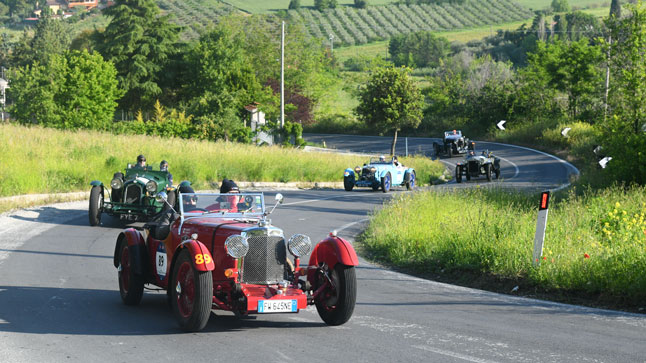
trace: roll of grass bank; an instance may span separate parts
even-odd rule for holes
[[[168,160],[175,182],[188,179],[198,188],[210,188],[225,177],[240,181],[275,182],[317,182],[342,181],[345,168],[363,164],[368,158],[364,157],[329,153],[313,153],[278,146],[264,147],[226,142],[215,142],[134,135],[118,135],[89,131],[66,131],[37,127],[26,127],[0,123],[0,197],[24,194],[78,191],[89,190],[89,183],[93,180],[100,180],[108,184],[115,172],[124,170],[127,164],[135,162],[137,155],[145,154],[148,164],[158,168],[160,160]],[[444,165],[424,157],[400,158],[403,163],[416,168],[418,181],[423,183],[440,176],[444,170]]]
[[[591,191],[576,197],[574,193],[550,204],[543,255],[538,266],[531,263],[538,205],[538,195],[528,195],[492,189],[457,190],[453,192],[425,192],[401,195],[376,214],[361,239],[364,250],[377,260],[421,274],[450,276],[469,285],[475,280],[488,281],[493,284],[509,281],[537,291],[573,296],[580,293],[620,305],[644,306],[646,295],[646,196],[646,187],[637,187],[626,189],[615,187],[600,191]]]

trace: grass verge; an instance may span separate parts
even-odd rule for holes
[[[367,157],[329,153],[304,152],[298,149],[278,147],[257,147],[252,145],[221,142],[213,142],[134,135],[119,135],[90,131],[63,131],[38,127],[26,127],[9,124],[0,124],[0,187],[0,197],[36,193],[51,193],[89,190],[89,183],[93,180],[100,180],[107,184],[115,172],[124,170],[127,163],[133,163],[139,153],[147,156],[148,164],[157,168],[162,158],[168,161],[176,183],[182,180],[189,180],[198,188],[210,188],[225,177],[238,181],[289,182],[318,182],[341,181],[345,168],[363,164]],[[445,169],[442,164],[423,157],[409,157],[402,160],[405,164],[415,168],[420,183],[426,183],[439,177]]]
[[[646,305],[646,187],[619,188],[614,187],[598,191],[585,191],[578,196],[573,191],[554,200],[550,207],[543,256],[538,267],[532,263],[533,241],[536,223],[538,196],[493,189],[462,190],[458,193],[433,191],[402,195],[392,200],[374,216],[368,228],[360,238],[362,250],[372,259],[423,276],[468,286],[509,293],[516,286],[520,286],[516,293],[547,299],[643,312]]]

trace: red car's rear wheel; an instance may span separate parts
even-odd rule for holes
[[[356,301],[356,275],[354,266],[347,266],[337,263],[334,269],[327,271],[332,284],[318,296],[315,302],[318,313],[324,322],[329,325],[341,325],[348,321],[352,315]],[[319,271],[317,279],[317,288],[327,282],[327,279],[323,273]]]
[[[136,305],[140,303],[143,295],[144,283],[142,277],[135,274],[134,271],[134,263],[133,259],[134,257],[130,252],[127,242],[126,242],[125,238],[121,240],[120,251],[120,255],[119,259],[120,263],[118,274],[120,294],[123,301],[126,305]]]
[[[212,275],[211,271],[204,272],[196,270],[193,265],[191,259],[191,255],[187,249],[182,249],[179,254],[173,270],[173,277],[169,286],[171,298],[171,306],[181,328],[186,331],[198,331],[203,329],[206,325],[209,318],[212,305],[213,287]]]

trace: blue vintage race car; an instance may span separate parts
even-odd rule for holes
[[[370,187],[375,191],[381,188],[384,193],[388,192],[392,186],[400,185],[405,186],[409,190],[415,187],[416,179],[416,175],[413,168],[408,168],[399,163],[396,157],[387,160],[382,156],[378,158],[371,158],[370,162],[361,167],[357,166],[354,170],[350,168],[346,169],[344,173],[344,187],[346,191],[350,191],[355,187]]]

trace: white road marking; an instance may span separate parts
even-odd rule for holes
[[[447,356],[471,362],[478,363],[493,363],[497,361],[492,361],[462,354],[441,349],[420,345],[414,345],[413,348],[415,348]]]

